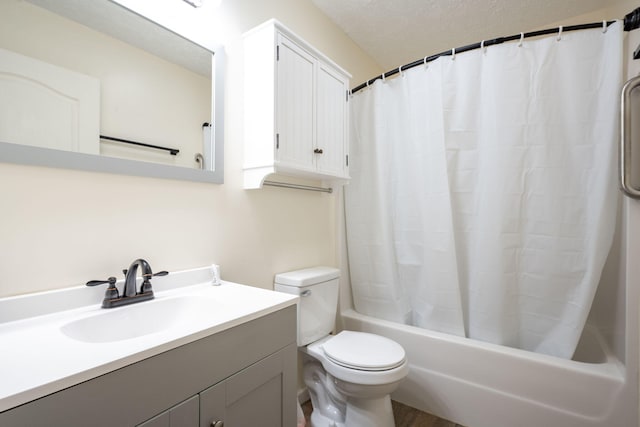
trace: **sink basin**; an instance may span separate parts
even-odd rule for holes
[[[219,312],[221,306],[213,299],[200,296],[181,296],[139,303],[114,309],[103,310],[99,314],[75,320],[63,325],[60,329],[65,335],[75,340],[90,343],[102,343],[126,340],[185,326],[205,317],[211,317],[214,312]]]

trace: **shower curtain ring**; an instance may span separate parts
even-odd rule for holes
[[[604,35],[607,31],[607,22],[608,21],[604,20],[602,22],[603,24],[603,26],[602,31]]]
[[[452,48],[451,53],[452,51],[451,55],[451,59],[454,60],[455,60],[456,50],[455,48]]]
[[[522,47],[524,38],[524,34],[522,31],[520,34],[520,40],[518,46],[518,47]]]
[[[563,26],[559,26],[559,30],[558,34],[557,41],[561,41],[562,36]]]
[[[426,70],[427,68],[428,70],[428,65],[427,58],[429,57],[425,56],[423,62]]]
[[[486,53],[486,50],[484,45],[485,41],[486,40],[482,40],[480,46],[480,50],[481,48],[482,53]]]
[[[386,78],[385,73],[382,73],[381,75],[383,84],[386,83]]]
[[[401,77],[404,77],[404,75],[402,71],[402,67],[401,65],[398,69],[398,71]]]

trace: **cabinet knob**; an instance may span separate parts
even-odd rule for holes
[[[316,148],[315,150],[314,148],[314,153],[319,154],[323,154],[323,150],[318,148]]]
[[[216,420],[218,421],[213,421],[212,420],[211,427],[223,427],[224,425],[223,421],[222,420]]]

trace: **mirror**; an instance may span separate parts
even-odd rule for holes
[[[145,176],[222,183],[223,179],[223,49],[209,50],[172,32],[109,0],[9,0],[0,2],[0,161]]]

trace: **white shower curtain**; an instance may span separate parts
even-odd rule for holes
[[[437,60],[403,72],[401,77],[377,82],[351,98],[351,182],[345,188],[348,252],[355,308],[362,313],[402,323],[570,359],[583,329],[612,239],[616,214],[616,143],[618,124],[618,97],[622,76],[622,24],[617,21],[604,32],[600,29],[569,32],[541,39],[502,44]]]

